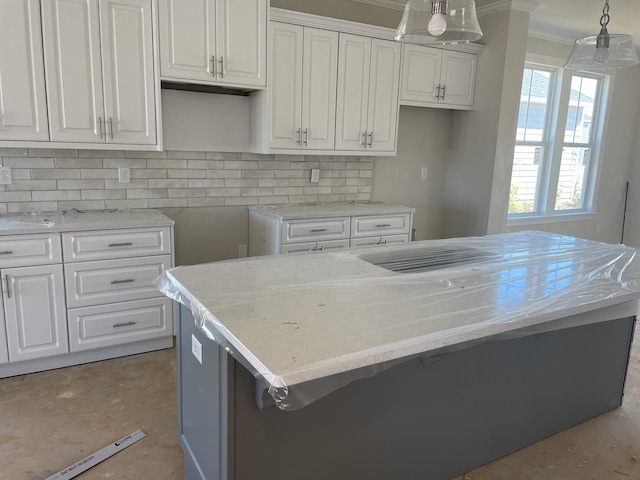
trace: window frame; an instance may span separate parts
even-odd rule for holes
[[[573,72],[564,70],[558,63],[558,59],[551,61],[547,58],[532,58],[528,55],[523,70],[528,69],[550,72],[552,76],[543,137],[541,141],[518,141],[517,132],[514,138],[514,159],[516,147],[521,146],[540,147],[542,151],[536,187],[536,199],[533,212],[519,213],[507,213],[507,221],[510,225],[558,222],[576,219],[585,220],[592,217],[595,211],[599,175],[601,166],[601,154],[606,125],[606,118],[608,109],[610,76],[591,72]],[[599,80],[593,111],[590,143],[565,143],[566,124],[570,105],[571,83],[574,76]],[[586,178],[582,195],[582,207],[578,209],[556,210],[556,200],[560,170],[562,163],[562,150],[566,148],[590,148],[590,158],[585,174]]]

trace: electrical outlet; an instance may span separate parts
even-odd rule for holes
[[[319,179],[320,171],[319,169],[312,169],[311,172],[311,177],[310,182],[315,183],[319,183]]]
[[[247,257],[248,253],[247,246],[248,245],[242,244],[239,245],[238,257],[241,258]]]
[[[425,180],[427,179],[427,175],[428,171],[427,167],[422,167],[421,170],[421,180]]]
[[[201,365],[203,362],[203,358],[202,345],[195,336],[195,335],[192,334],[192,353]]]
[[[118,175],[119,183],[130,183],[131,181],[130,167],[118,167]]]
[[[0,185],[7,185],[12,184],[12,175],[11,168],[9,167],[0,167]]]

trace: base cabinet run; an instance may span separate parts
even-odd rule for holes
[[[475,346],[425,359],[414,358],[372,377],[352,383],[297,411],[281,411],[274,407],[259,411],[255,402],[256,381],[251,374],[197,328],[190,310],[181,306],[177,343],[178,349],[179,438],[184,454],[184,480],[253,480],[260,478],[284,480],[349,480],[362,477],[371,480],[447,480],[621,405],[635,317],[628,317],[517,338],[487,341]],[[202,344],[202,364],[194,357],[191,349],[193,338]]]
[[[91,230],[83,230],[83,214],[75,215],[81,220],[73,219],[62,222],[63,228],[78,228],[78,231],[6,235],[0,236],[0,271],[2,290],[0,309],[0,378],[169,347],[173,345],[173,308],[171,300],[161,295],[151,283],[166,270],[173,266],[172,222],[164,216],[160,219],[165,225],[126,229],[117,228],[118,221],[103,213],[102,222],[91,224]],[[128,220],[136,224],[136,213],[128,213]]]

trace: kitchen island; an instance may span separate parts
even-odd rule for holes
[[[177,268],[166,273],[159,288],[182,304],[178,337],[179,429],[185,457],[185,478],[252,480],[256,478],[301,479],[448,479],[620,405],[640,292],[640,262],[633,249],[540,232],[525,232],[487,237],[442,240],[332,252],[260,257]]]

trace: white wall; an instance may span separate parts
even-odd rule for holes
[[[417,240],[442,238],[442,209],[445,169],[450,132],[451,118],[455,113],[449,110],[403,106],[400,110],[400,117],[398,139],[398,155],[394,157],[375,157],[374,164],[372,201],[381,201],[386,203],[407,205],[415,208],[413,228],[415,228]],[[421,180],[421,169],[427,167],[427,180]]]

